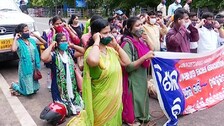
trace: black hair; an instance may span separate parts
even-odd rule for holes
[[[121,39],[121,42],[123,42],[123,40],[126,36],[130,36],[133,37],[133,34],[131,32],[134,25],[139,19],[140,21],[140,18],[138,17],[130,17],[127,21],[126,27],[127,26],[124,31],[123,36]]]
[[[110,24],[115,18],[116,17],[114,17],[108,17],[108,19],[107,19]]]
[[[57,15],[53,17],[52,19],[52,23],[53,25],[56,21],[61,20],[63,23],[63,19],[59,16]]]
[[[93,15],[90,20],[90,26],[91,24],[91,23],[98,19],[103,19],[103,17],[99,15]]]
[[[197,13],[195,12],[190,12],[189,14],[189,18],[194,18],[192,17],[197,16]]]
[[[58,33],[57,35],[56,33],[55,40],[57,43],[60,43],[63,36],[64,36],[66,35],[62,33]]]
[[[107,20],[103,19],[98,19],[94,21],[93,21],[90,26],[91,28],[91,34],[92,36],[96,33],[99,32],[107,26],[109,26],[109,22]],[[93,45],[94,43],[94,41],[92,37],[90,37],[88,44],[88,47],[87,48]]]
[[[113,25],[110,25],[110,29],[111,31],[115,28],[117,28]]]
[[[210,12],[204,12],[202,15],[202,19],[207,19],[209,17],[213,18],[214,16],[214,14]]]
[[[73,24],[73,20],[77,17],[79,16],[73,14],[72,16],[71,14],[70,20],[69,18],[68,24],[71,24],[69,25]]]
[[[224,15],[222,14],[218,14],[215,16],[217,18],[215,19],[224,18]]]
[[[124,29],[121,29],[120,33],[123,34],[125,30],[125,29],[127,26],[127,20],[129,19],[125,19],[122,24],[123,28]]]
[[[52,18],[50,18],[48,22],[49,25],[52,25]]]
[[[156,15],[155,11],[151,11],[147,12],[148,16],[155,15]]]
[[[161,13],[162,14],[164,12],[160,11],[155,12],[158,13],[156,14]]]
[[[28,26],[27,24],[22,23],[18,25],[17,26],[15,29],[14,37],[17,33],[19,33],[23,32],[24,28]]]
[[[187,11],[186,10],[182,8],[179,8],[175,10],[174,15],[174,22],[176,22],[180,19],[183,19],[184,18],[184,14],[187,14]]]

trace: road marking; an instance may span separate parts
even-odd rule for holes
[[[2,75],[0,73],[0,83],[1,81],[0,87],[3,92],[3,93],[5,96],[11,107],[15,114],[21,125],[22,126],[37,126],[37,125],[34,121],[30,115],[26,110],[20,101],[16,96],[11,96],[11,94],[9,90],[9,86],[8,84]]]

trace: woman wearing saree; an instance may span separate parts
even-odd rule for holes
[[[51,89],[52,97],[54,102],[58,102],[62,103],[66,106],[67,110],[67,115],[69,116],[78,114],[84,107],[82,99],[78,91],[77,86],[77,82],[75,74],[73,57],[79,52],[80,53],[84,54],[84,49],[67,41],[66,36],[62,33],[60,33],[55,36],[55,41],[51,43],[51,45],[42,53],[41,58],[44,63],[50,63],[51,65],[52,80]],[[71,48],[75,50],[75,53],[72,52],[74,51],[70,51]]]
[[[85,53],[84,58],[84,62],[83,93],[83,98],[87,115],[88,125],[95,126],[122,126],[122,116],[121,118],[122,110],[122,74],[121,65],[126,66],[130,63],[130,61],[127,55],[123,50],[117,43],[115,39],[110,32],[110,27],[108,21],[102,19],[98,19],[91,23],[91,32],[92,36],[88,43],[88,48]]]
[[[150,120],[149,109],[149,98],[147,88],[147,68],[148,68],[150,64],[149,60],[153,57],[154,53],[149,50],[153,50],[152,42],[148,36],[144,33],[141,20],[136,17],[132,17],[127,20],[127,28],[125,29],[124,36],[122,39],[122,43],[121,45],[131,60],[131,64],[124,68],[123,71],[123,104],[124,106],[122,114],[123,121],[129,124],[130,125],[136,125],[134,126],[140,125],[140,122],[147,122]]]
[[[20,24],[16,27],[15,31],[15,35],[14,42],[13,42],[11,50],[14,52],[17,52],[19,59],[19,69],[18,67],[19,80],[17,83],[13,82],[10,88],[11,90],[12,95],[16,95],[17,96],[21,94],[22,95],[27,96],[35,93],[39,90],[40,86],[38,80],[34,80],[33,75],[34,70],[36,69],[40,70],[40,59],[38,50],[36,44],[42,44],[46,43],[42,38],[32,33],[30,34],[27,24]],[[32,38],[30,38],[30,35],[32,35],[38,39],[38,41],[37,41]]]

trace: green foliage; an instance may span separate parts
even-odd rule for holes
[[[108,7],[108,9],[114,9],[121,8],[124,10],[129,10],[134,7],[138,6],[143,7],[155,7],[162,1],[158,0],[86,0],[88,7],[88,9],[96,9],[102,7]],[[224,0],[191,0],[193,1],[192,6],[194,8],[202,8],[219,9],[219,10],[223,8],[224,8]],[[74,6],[75,1],[73,0],[30,0],[32,6],[41,7],[52,7],[56,6],[63,5],[63,3],[67,3],[70,6]],[[173,0],[167,0],[167,8],[172,2],[173,4]],[[182,5],[184,5],[186,1],[187,0],[182,0]]]
[[[192,7],[197,8],[210,8],[208,9],[218,10],[216,9],[221,10],[224,6],[224,0],[193,0]]]
[[[32,5],[32,6],[37,7],[51,7],[60,6],[66,3],[67,4],[71,6],[74,6],[74,0],[32,0],[30,1]]]

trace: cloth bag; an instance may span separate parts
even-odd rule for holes
[[[37,69],[35,69],[33,75],[33,79],[37,81],[38,80],[42,78],[42,76],[41,72]]]

